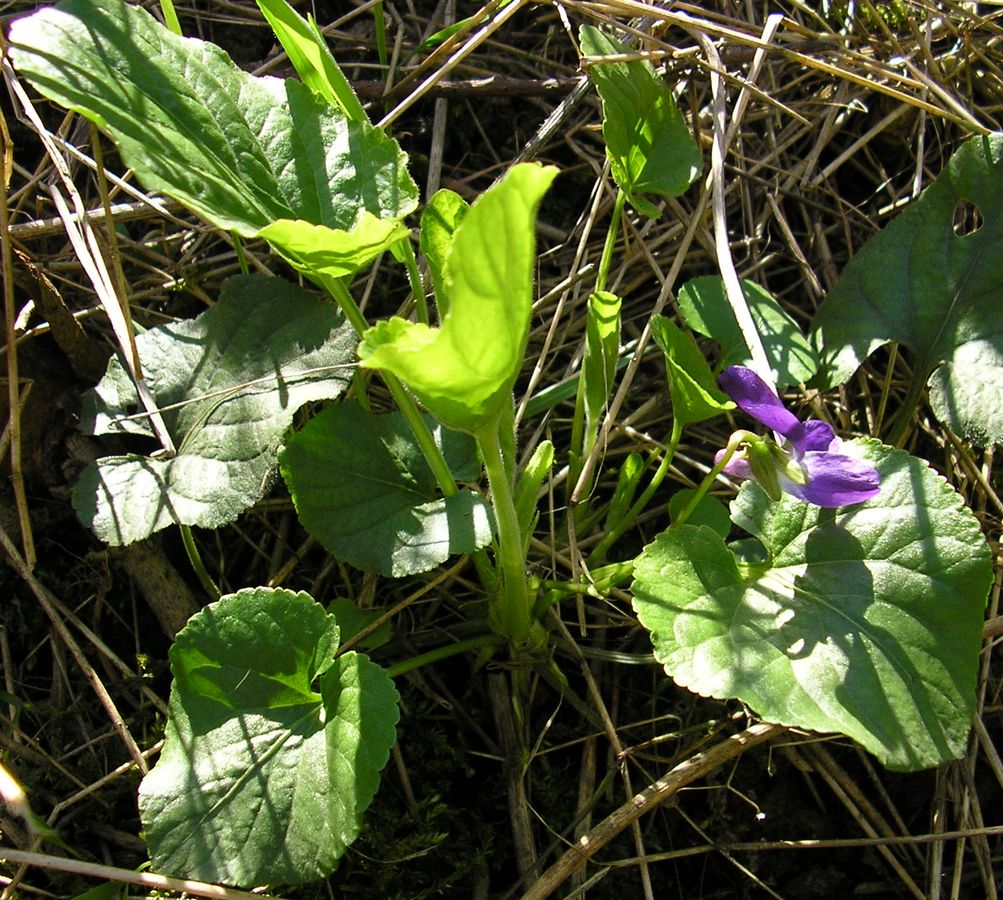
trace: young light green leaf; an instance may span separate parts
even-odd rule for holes
[[[338,656],[339,630],[336,620],[307,594],[257,587],[229,595],[199,611],[179,634],[170,652],[173,680],[165,743],[159,761],[140,786],[140,811],[155,868],[178,876],[251,887],[267,883],[300,883],[325,878],[360,831],[361,817],[379,786],[379,775],[396,737],[397,693],[388,675],[365,656],[350,651]]]
[[[681,330],[664,316],[657,315],[652,317],[652,336],[665,355],[666,369],[672,401],[673,415],[684,426],[712,418],[734,408],[733,404],[717,386],[710,368],[691,335]]]
[[[632,49],[590,25],[582,25],[579,36],[582,49],[588,58],[588,72],[600,95],[603,112],[603,134],[614,180],[638,211],[650,217],[658,217],[658,209],[640,194],[649,193],[664,197],[681,195],[699,175],[702,167],[700,151],[693,139],[668,87],[647,60],[602,62],[601,57],[632,54]]]
[[[85,469],[73,493],[73,503],[80,519],[109,544],[123,544],[142,539],[174,522],[211,528],[226,524],[262,497],[275,463],[278,446],[297,409],[308,401],[338,397],[352,377],[356,337],[334,306],[281,279],[254,275],[234,277],[225,283],[218,304],[195,319],[155,328],[137,337],[137,347],[151,389],[178,452],[170,458],[132,454],[102,458]],[[141,407],[128,371],[114,358],[103,380],[85,398],[81,427],[85,432],[153,435],[145,417],[131,417]]]
[[[314,225],[301,220],[279,220],[261,229],[259,236],[265,239],[297,270],[310,277],[318,273],[335,278],[351,276],[402,239],[407,239],[408,229],[398,220],[377,218],[365,210],[361,210],[357,222],[348,230],[334,229],[321,225]]]
[[[931,404],[936,415],[955,432],[981,445],[1003,441],[1003,330],[1000,325],[999,299],[1003,292],[1003,268],[998,264],[999,249],[1003,244],[1003,133],[973,137],[956,152],[933,184],[911,205],[862,247],[846,266],[813,321],[812,336],[821,359],[820,386],[829,387],[844,383],[864,360],[880,346],[893,340],[910,349],[915,377],[929,380]],[[974,230],[954,221],[957,214],[981,218],[981,226]]]
[[[466,489],[444,499],[437,495],[436,482],[404,417],[399,413],[376,415],[366,412],[352,401],[324,410],[291,438],[280,454],[280,467],[305,529],[338,559],[361,569],[397,577],[430,571],[452,555],[469,553],[487,544],[492,538],[489,509],[482,497]],[[473,440],[469,436],[433,426],[433,434],[457,480],[474,480],[481,473]]]
[[[594,431],[598,426],[613,386],[620,349],[620,317],[621,299],[608,291],[592,292],[588,300],[586,327],[586,344],[582,364],[584,401],[585,426],[587,431]]]
[[[536,211],[558,170],[536,164],[520,164],[511,168],[501,181],[482,195],[471,207],[456,230],[447,262],[446,291],[448,311],[439,329],[393,317],[366,331],[358,350],[364,367],[387,370],[402,380],[432,413],[448,426],[473,433],[497,420],[505,403],[511,403],[511,390],[522,363],[528,335],[532,301]]]
[[[973,712],[983,614],[993,574],[989,550],[975,518],[945,481],[920,460],[874,441],[844,443],[844,449],[870,461],[881,475],[881,494],[865,503],[836,510],[810,506],[788,495],[772,504],[758,485],[746,483],[732,506],[732,520],[758,538],[769,556],[765,564],[742,567],[719,535],[706,527],[671,527],[645,549],[635,564],[634,606],[643,625],[651,632],[656,657],[679,684],[717,698],[738,698],[766,720],[824,732],[839,731],[859,741],[889,768],[908,771],[933,766],[964,755]]]
[[[537,514],[538,496],[544,481],[550,474],[554,459],[554,447],[551,441],[545,440],[539,443],[531,457],[520,473],[514,499],[521,532],[524,539],[524,544],[528,546]]]
[[[380,218],[401,218],[417,206],[418,190],[407,171],[405,155],[394,141],[366,121],[348,119],[340,108],[331,108],[297,80],[252,76],[240,70],[218,46],[172,34],[141,8],[115,0],[68,0],[14,21],[10,30],[10,56],[16,67],[43,95],[89,118],[112,137],[125,161],[146,188],[172,197],[217,226],[250,237],[276,219],[296,219],[337,229],[351,229],[361,208]]]
[[[421,215],[420,236],[420,247],[425,256],[432,280],[440,321],[449,312],[446,260],[451,249],[455,233],[470,207],[461,196],[447,189],[440,189],[431,197]]]
[[[817,355],[795,320],[784,311],[771,293],[750,280],[742,280],[743,292],[778,387],[784,387],[806,383],[814,376],[818,366]],[[720,276],[702,276],[689,281],[679,289],[678,304],[684,321],[690,329],[713,339],[721,345],[721,359],[717,368],[723,369],[733,365],[749,365],[752,357],[733,312],[733,308],[726,298],[723,282]]]
[[[360,101],[332,55],[323,36],[311,16],[305,20],[284,0],[257,0],[258,5],[303,83],[310,88],[330,105],[340,109],[350,121],[369,121]]]

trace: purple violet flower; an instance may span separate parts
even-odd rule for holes
[[[819,507],[838,507],[862,502],[879,494],[879,477],[877,471],[865,462],[839,452],[841,441],[828,423],[813,418],[802,422],[786,408],[769,386],[752,370],[743,366],[731,366],[718,377],[720,386],[742,410],[775,432],[777,442],[742,431],[733,436],[732,443],[738,438],[740,448],[722,469],[731,476],[755,479],[773,500],[778,500],[782,490]],[[725,451],[719,451],[715,461],[722,459]]]

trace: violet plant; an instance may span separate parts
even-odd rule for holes
[[[304,527],[340,561],[389,578],[432,571],[454,555],[472,556],[488,607],[469,640],[382,667],[363,653],[338,647],[370,632],[335,603],[328,610],[303,593],[251,586],[207,606],[182,630],[170,654],[174,679],[164,752],[141,788],[141,809],[155,866],[174,874],[246,885],[313,880],[329,872],[357,833],[396,735],[395,675],[459,652],[504,653],[520,665],[548,666],[548,607],[631,578],[634,608],[669,676],[698,693],[741,700],[765,720],[848,735],[897,770],[933,766],[963,754],[972,711],[982,614],[992,574],[987,544],[961,498],[924,462],[874,439],[842,441],[824,420],[799,420],[748,365],[755,355],[706,280],[679,292],[684,327],[655,316],[651,328],[664,357],[674,422],[660,459],[625,463],[613,498],[605,506],[588,501],[602,420],[621,364],[619,298],[606,288],[615,238],[628,203],[644,216],[660,214],[652,199],[685,191],[700,171],[699,153],[665,83],[646,60],[624,60],[624,46],[595,28],[582,29],[582,45],[599,91],[616,201],[594,291],[566,459],[577,503],[568,527],[602,526],[606,534],[590,559],[592,584],[550,583],[543,594],[528,573],[537,499],[559,451],[548,442],[521,448],[512,390],[523,368],[532,313],[535,219],[558,171],[534,164],[516,165],[471,205],[447,190],[427,200],[418,241],[432,276],[434,307],[428,307],[407,218],[418,207],[418,192],[397,141],[370,122],[315,26],[281,0],[258,0],[300,79],[252,78],[211,45],[172,34],[141,9],[116,0],[70,0],[15,21],[10,33],[12,63],[43,95],[95,121],[143,183],[243,239],[263,239],[327,298],[280,278],[245,275],[231,280],[213,308],[195,320],[157,328],[135,339],[150,390],[176,446],[171,453],[105,456],[84,473],[74,499],[80,517],[109,543],[127,543],[172,525],[219,528],[261,499],[278,465]],[[735,405],[775,433],[773,438],[738,430],[698,488],[673,497],[667,527],[637,557],[602,566],[661,486],[686,427],[728,413]],[[776,341],[763,349],[781,387],[806,382],[826,359],[850,368],[834,298],[822,311],[814,348],[766,291],[745,284],[746,314]],[[93,433],[154,435],[132,374],[115,360],[88,401],[83,426]],[[387,251],[403,264],[415,311],[370,323],[352,296],[352,278]],[[398,408],[385,414],[370,410],[358,370],[380,372]],[[727,513],[708,492],[722,473],[747,479]],[[717,380],[692,332],[717,340],[724,369]],[[291,433],[297,410],[320,399],[329,405]],[[999,184],[1001,139],[992,138],[985,165]]]
[[[744,412],[772,430],[779,437],[776,441],[743,431],[735,432],[727,449],[718,452],[714,462],[728,475],[756,481],[773,501],[778,501],[783,491],[811,504],[826,508],[836,508],[863,502],[879,494],[879,476],[874,467],[852,456],[839,452],[842,444],[829,423],[814,418],[802,422],[784,406],[773,390],[752,370],[743,366],[731,366],[718,377],[721,387]]]

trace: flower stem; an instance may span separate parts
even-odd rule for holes
[[[684,524],[693,512],[700,501],[710,488],[717,477],[723,470],[741,444],[748,436],[747,432],[742,431],[733,434],[724,452],[698,486],[691,498],[672,524],[676,526]]]
[[[407,659],[387,669],[387,673],[392,679],[419,668],[442,660],[474,650],[480,650],[501,644],[501,639],[497,634],[489,633],[445,645]]]
[[[898,448],[904,443],[912,418],[926,388],[929,372],[921,369],[914,369],[905,396],[901,402],[900,411],[887,437],[887,443]]]
[[[605,535],[589,556],[589,565],[600,564],[611,547],[626,531],[645,508],[667,474],[682,435],[683,427],[680,419],[674,418],[668,445],[657,470],[653,474],[649,483],[621,520],[611,529]]]
[[[206,592],[214,602],[221,597],[221,591],[212,578],[205,566],[195,543],[191,529],[189,525],[180,524],[179,528],[185,549],[196,575]]]
[[[397,245],[402,254],[407,272],[415,304],[417,319],[420,323],[428,325],[430,321],[428,305],[426,299],[424,289],[415,254],[410,238],[403,238]]]

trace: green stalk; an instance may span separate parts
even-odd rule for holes
[[[579,372],[575,407],[573,415],[567,484],[573,487],[577,483],[582,467],[595,444],[596,434],[585,435],[585,404],[587,387],[583,367]],[[626,194],[618,189],[599,265],[594,288],[595,293],[606,290],[607,283],[620,222],[626,200]]]
[[[380,372],[394,400],[411,428],[422,451],[444,496],[449,497],[459,492],[455,480],[425,420],[420,413],[414,400],[406,391],[400,381],[389,372]],[[368,323],[342,279],[324,278],[324,285],[334,298],[356,331],[360,335],[369,327]]]
[[[674,417],[669,442],[658,468],[652,476],[649,483],[618,524],[608,531],[589,556],[589,566],[599,564],[613,545],[626,531],[647,505],[667,474],[682,436],[683,427],[680,419]]]
[[[673,524],[674,526],[684,524],[717,477],[723,470],[742,442],[748,438],[748,432],[740,431],[733,434],[724,452],[699,485],[690,500],[680,513]]]
[[[481,650],[500,645],[502,639],[495,633],[481,635],[471,638],[442,646],[410,658],[385,670],[392,679],[419,668],[458,655],[474,650]]]
[[[407,272],[415,304],[417,319],[423,324],[428,325],[430,321],[429,312],[424,289],[413,246],[409,238],[404,238],[397,245],[401,252]]]
[[[485,465],[497,527],[498,566],[500,578],[499,590],[490,608],[489,620],[496,631],[516,644],[525,643],[529,636],[532,622],[521,535],[511,482],[507,475],[496,423],[492,423],[475,435]]]
[[[179,36],[183,35],[179,20],[172,0],[160,0],[160,5],[162,13],[164,17],[166,27],[175,34]]]
[[[215,601],[221,597],[221,592],[206,568],[195,544],[191,529],[189,525],[180,524],[179,527],[185,549],[197,577],[207,594]]]
[[[908,430],[914,413],[921,399],[930,373],[918,368],[914,368],[906,394],[902,401],[899,413],[887,437],[887,443],[898,448],[903,444]]]
[[[605,290],[611,265],[612,257],[621,218],[626,200],[626,195],[623,190],[618,189],[611,218],[608,229],[600,262],[595,284],[595,291],[597,292]]]

